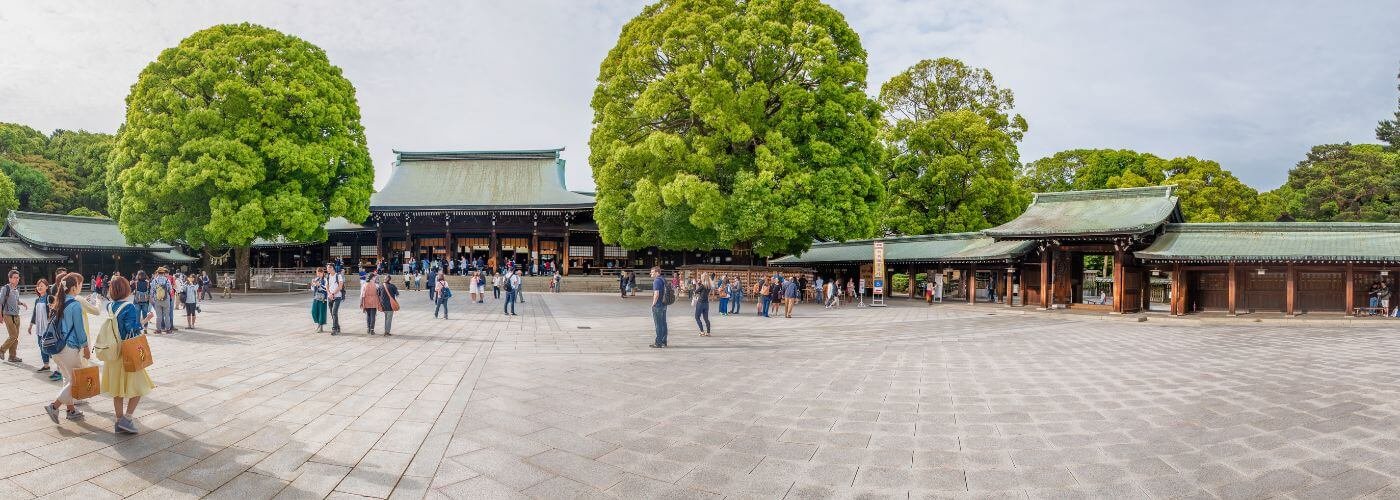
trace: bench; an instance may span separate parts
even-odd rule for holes
[[[1352,315],[1358,316],[1362,315],[1363,312],[1365,312],[1369,315],[1386,315],[1386,308],[1380,307],[1355,307]]]

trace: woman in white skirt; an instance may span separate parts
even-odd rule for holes
[[[480,270],[473,273],[472,284],[472,289],[476,298],[477,303],[484,303],[484,292],[485,278]]]

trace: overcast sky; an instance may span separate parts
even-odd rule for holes
[[[1216,160],[1258,189],[1276,188],[1311,145],[1335,142],[1373,142],[1376,122],[1397,110],[1396,75],[1400,62],[1400,6],[1393,1],[1301,2],[1259,1],[1057,2],[917,1],[833,0],[861,36],[869,54],[871,94],[890,76],[925,58],[948,56],[990,69],[1001,85],[1015,90],[1017,109],[1031,124],[1020,152],[1025,162],[1069,148],[1128,148],[1170,157],[1189,155]],[[0,121],[24,123],[47,132],[59,128],[114,132],[123,119],[125,97],[144,65],[194,31],[219,23],[254,22],[296,35],[322,47],[356,87],[380,187],[388,179],[393,150],[567,148],[569,188],[586,191],[594,186],[587,165],[591,97],[599,63],[623,26],[647,2],[563,0],[449,2],[315,1],[52,1],[0,0]]]

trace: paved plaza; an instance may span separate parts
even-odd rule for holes
[[[362,313],[348,303],[342,312],[349,336],[313,335],[304,295],[251,296],[207,303],[199,329],[153,338],[155,393],[141,404],[138,436],[112,435],[110,399],[88,399],[86,423],[53,425],[39,408],[58,388],[34,370],[38,357],[32,336],[22,338],[24,364],[0,367],[0,498],[324,498],[1000,498],[1400,498],[1400,332],[1391,323],[1202,321],[1091,316],[953,304],[930,307],[896,301],[886,309],[799,307],[795,319],[755,318],[749,302],[742,317],[714,317],[714,337],[697,337],[685,303],[672,307],[670,349],[651,349],[647,298],[624,299],[600,294],[529,295],[516,317],[501,316],[498,301],[475,306],[458,293],[451,320],[434,320],[423,292],[409,292],[391,338],[365,336]]]

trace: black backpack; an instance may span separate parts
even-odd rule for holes
[[[669,280],[663,280],[664,284],[664,289],[662,299],[663,304],[668,306],[674,304],[676,300],[676,293],[674,288],[671,284]]]

